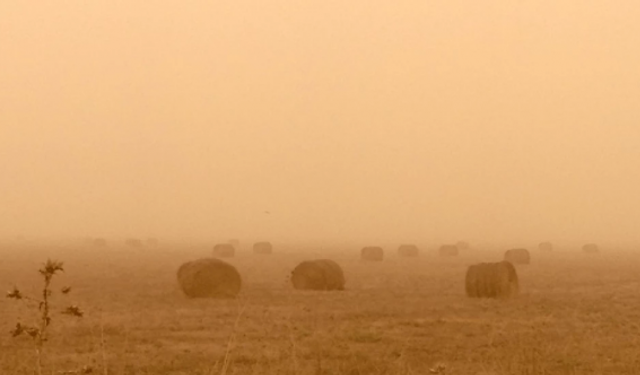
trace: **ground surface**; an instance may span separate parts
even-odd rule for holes
[[[423,252],[419,259],[401,259],[388,247],[383,263],[365,263],[359,260],[357,249],[277,248],[272,256],[253,256],[245,249],[228,261],[236,266],[243,277],[243,289],[238,300],[189,300],[180,293],[174,273],[182,262],[210,255],[210,246],[169,245],[131,250],[119,245],[96,249],[88,245],[6,244],[0,246],[0,288],[7,290],[18,284],[25,293],[35,293],[39,284],[37,269],[48,256],[65,262],[66,273],[53,283],[55,288],[72,284],[73,292],[67,297],[57,296],[54,303],[61,308],[72,302],[84,308],[86,316],[78,320],[56,314],[44,359],[47,374],[74,370],[88,364],[98,374],[421,374],[640,374],[640,252],[611,249],[598,255],[585,255],[573,249],[561,249],[545,255],[532,250],[532,265],[517,267],[522,294],[509,301],[473,300],[464,296],[464,276],[467,266],[476,262],[500,260],[502,251],[472,248],[455,258],[439,258],[433,248]],[[9,332],[18,320],[31,323],[35,314],[21,303],[2,297],[0,301],[0,374],[33,374],[35,356],[29,338],[11,338]],[[292,289],[286,277],[299,261],[328,256],[342,265],[347,279],[346,292],[299,292]]]

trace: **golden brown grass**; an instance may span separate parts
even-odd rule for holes
[[[98,374],[364,374],[633,374],[640,374],[640,253],[613,251],[595,257],[559,248],[552,253],[532,253],[532,265],[518,268],[521,292],[515,300],[478,300],[465,297],[464,278],[467,266],[476,262],[501,260],[502,250],[474,250],[453,258],[440,258],[435,251],[423,251],[418,259],[405,259],[390,255],[381,263],[361,262],[358,249],[307,249],[281,248],[268,258],[241,252],[231,260],[243,276],[243,289],[238,300],[189,300],[180,293],[175,276],[176,268],[185,261],[209,255],[211,246],[186,246],[165,244],[153,249],[110,248],[97,249],[58,245],[3,245],[0,249],[0,287],[8,290],[15,284],[37,287],[37,266],[48,257],[65,260],[66,272],[59,283],[74,285],[73,301],[85,308],[85,318],[78,321],[55,320],[44,363],[50,371],[68,371],[90,364]],[[24,308],[2,297],[0,311],[0,374],[32,374],[34,355],[27,339],[12,339],[8,333],[16,317],[28,314]],[[345,269],[346,292],[294,291],[287,279],[290,272],[301,260],[319,257],[333,258]]]

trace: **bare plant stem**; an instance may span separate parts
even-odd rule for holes
[[[104,326],[102,310],[100,313],[100,319],[101,347],[101,351],[103,367],[103,373],[104,375],[108,375],[108,371],[107,358],[105,344]]]
[[[237,316],[234,324],[233,331],[228,341],[225,355],[221,372],[222,375],[225,375],[228,369],[230,362],[230,353],[232,348],[235,343],[235,340],[240,319],[244,312],[248,303],[245,301],[242,307]]]
[[[38,375],[42,375],[42,356],[41,349],[40,347],[36,347],[36,361],[37,371]]]
[[[46,338],[46,331],[50,323],[49,310],[49,297],[51,292],[49,288],[50,286],[52,275],[48,273],[45,277],[45,282],[42,294],[42,299],[39,306],[41,313],[39,328],[35,341],[36,346],[37,366],[38,375],[42,375],[42,367],[43,345]]]

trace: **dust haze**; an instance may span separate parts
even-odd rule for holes
[[[380,241],[527,241],[532,240],[637,242],[640,213],[640,69],[640,4],[635,1],[527,1],[471,2],[462,0],[386,2],[379,1],[151,2],[64,1],[48,2],[3,1],[0,13],[0,236],[125,236],[261,238],[303,241],[319,240]]]

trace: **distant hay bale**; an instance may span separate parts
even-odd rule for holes
[[[139,248],[143,246],[142,240],[134,238],[130,238],[125,241],[125,243],[126,245],[132,247]]]
[[[442,256],[457,256],[459,252],[458,247],[455,245],[442,245],[439,249],[439,255]]]
[[[103,238],[97,238],[93,239],[93,246],[98,247],[106,247],[107,245],[107,241]]]
[[[538,249],[543,252],[549,252],[553,251],[553,245],[552,243],[547,241],[548,242],[542,242],[538,245]]]
[[[399,246],[398,251],[398,256],[403,257],[418,257],[419,255],[419,250],[417,246],[416,245],[408,244],[404,244]]]
[[[517,264],[521,265],[530,264],[530,254],[528,250],[523,248],[517,248],[515,249],[511,249],[506,251],[504,255],[504,260],[512,263],[513,264]]]
[[[253,253],[256,254],[267,255],[271,254],[273,250],[273,246],[270,242],[266,242],[262,241],[264,242],[258,242],[253,245]]]
[[[582,252],[592,254],[599,253],[599,247],[597,244],[593,243],[588,243],[590,244],[585,244],[582,248]]]
[[[344,290],[345,279],[343,271],[339,265],[332,260],[326,259],[305,261],[301,263],[292,271],[291,278],[292,283],[295,289],[302,290]]]
[[[465,241],[459,241],[456,243],[456,247],[461,251],[468,250],[470,247],[469,243]]]
[[[149,238],[148,238],[146,242],[148,243],[146,244],[152,247],[157,247],[159,243],[159,240],[157,238],[153,237]]]
[[[216,257],[227,258],[236,256],[235,255],[235,249],[232,244],[224,243],[219,243],[221,244],[216,244],[213,249],[213,255]]]
[[[515,268],[510,262],[505,261],[494,263],[483,263],[470,266],[467,271],[465,279],[465,287],[467,296],[473,298],[508,298],[516,295],[519,289],[518,278]]]
[[[361,249],[361,258],[362,260],[371,261],[382,261],[384,257],[384,252],[382,248],[381,247],[373,246],[368,246]]]
[[[241,277],[237,270],[231,265],[221,260],[209,258],[207,259],[201,259],[185,263],[178,269],[177,276],[181,290],[190,298],[234,298],[239,292],[241,288]]]

